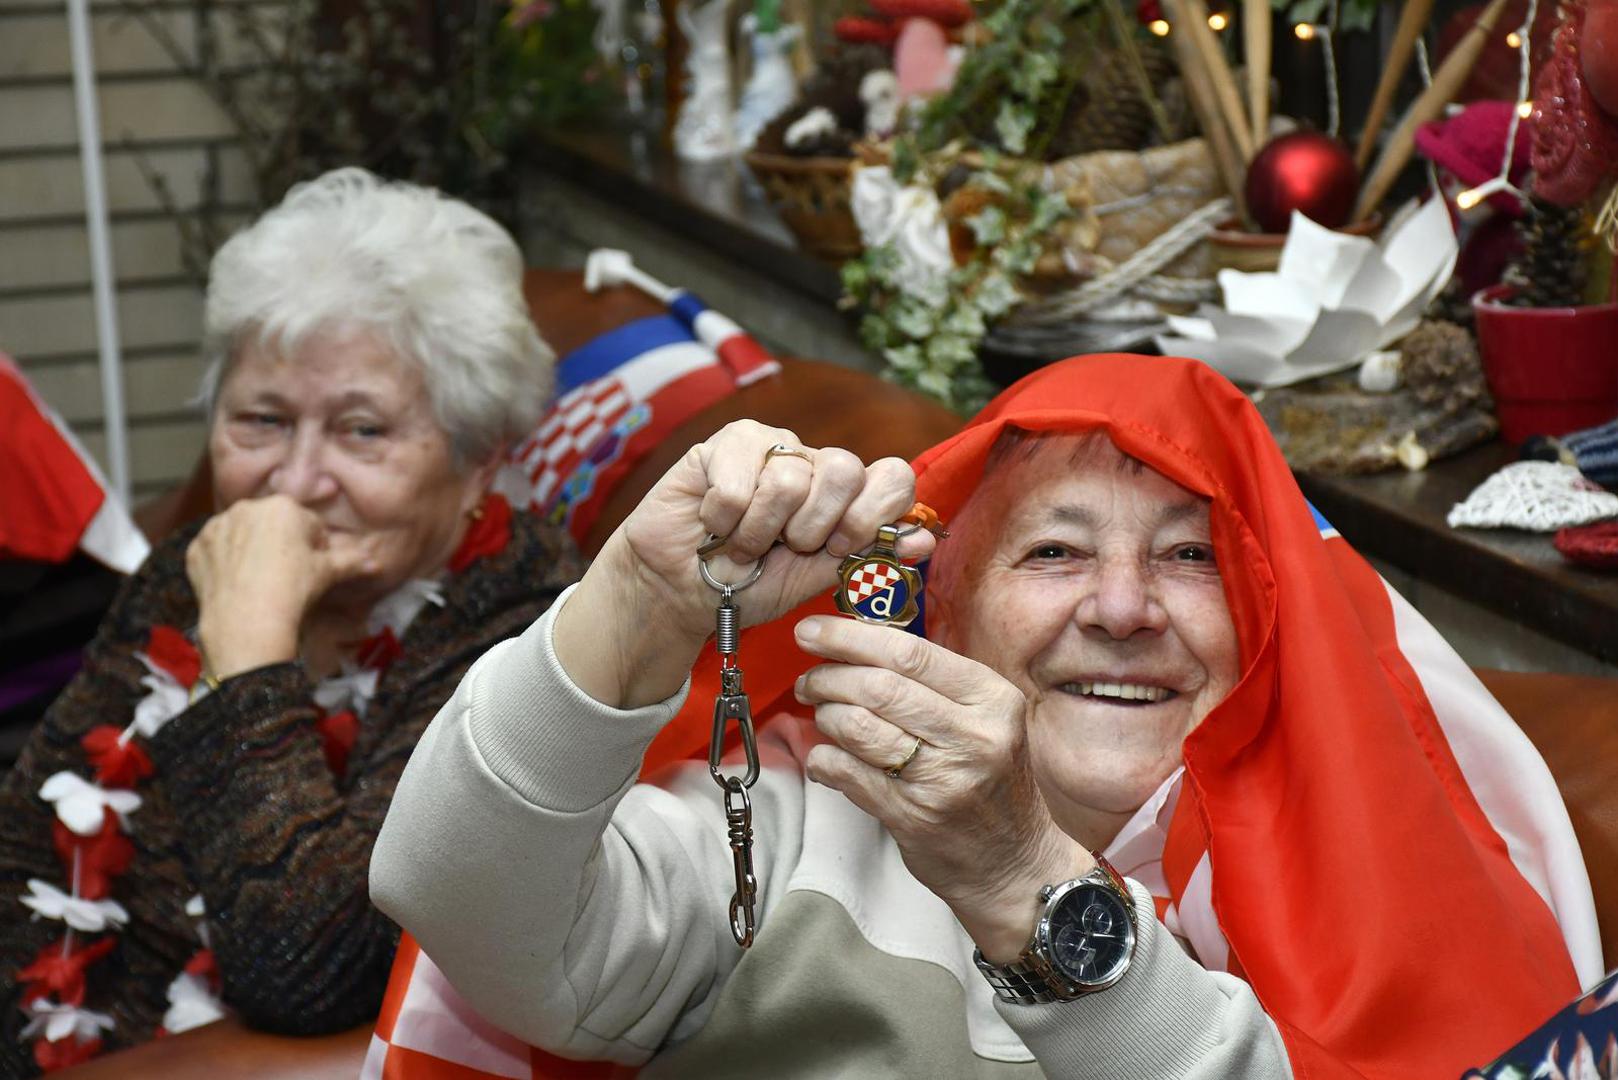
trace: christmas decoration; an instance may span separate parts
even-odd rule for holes
[[[1249,214],[1264,232],[1285,232],[1294,209],[1327,228],[1336,228],[1348,222],[1360,181],[1351,150],[1338,140],[1316,132],[1292,132],[1272,140],[1257,153],[1248,168],[1244,190]]]
[[[788,53],[801,34],[801,28],[792,24],[783,24],[770,6],[760,4],[760,10],[742,17],[742,31],[751,37],[753,66],[735,113],[736,144],[745,149],[751,148],[764,127],[791,106],[797,94],[797,81]]]
[[[1618,570],[1618,521],[1605,521],[1593,524],[1563,528],[1556,533],[1553,542],[1557,550],[1571,562],[1602,569]]]
[[[1552,51],[1534,84],[1532,115],[1533,143],[1532,162],[1535,172],[1534,193],[1544,200],[1564,206],[1573,206],[1593,196],[1618,161],[1618,127],[1596,102],[1586,82],[1579,47],[1585,12],[1584,0],[1568,0],[1563,6],[1563,20],[1553,38]]]
[[[727,35],[730,0],[692,0],[677,7],[676,18],[688,41],[687,72],[690,90],[681,105],[673,133],[673,142],[677,155],[687,160],[704,161],[730,156],[736,151],[731,101],[731,66]]]
[[[1283,386],[1360,365],[1367,356],[1395,344],[1418,325],[1421,314],[1450,278],[1458,251],[1445,204],[1431,199],[1378,243],[1325,228],[1298,213],[1292,218],[1277,273],[1245,273],[1229,270],[1218,275],[1224,304],[1202,306],[1195,317],[1169,317],[1168,326],[1179,336],[1159,335],[1156,341],[1164,354],[1201,359],[1237,383],[1267,387]]]
[[[1585,81],[1594,100],[1611,116],[1618,116],[1618,0],[1588,0],[1579,45]]]
[[[1520,258],[1507,269],[1504,281],[1517,287],[1511,302],[1518,307],[1572,307],[1584,303],[1588,264],[1587,255],[1595,243],[1588,216],[1581,207],[1564,207],[1535,198],[1516,228],[1522,247]]]

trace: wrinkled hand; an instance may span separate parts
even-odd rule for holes
[[[300,627],[309,608],[336,584],[374,572],[375,552],[366,538],[329,532],[316,514],[285,495],[239,501],[210,519],[187,549],[186,567],[199,607],[199,639],[213,675],[220,678],[297,657]]]
[[[913,505],[915,481],[909,465],[896,457],[866,465],[846,449],[805,447],[792,431],[741,419],[692,449],[661,479],[609,540],[559,617],[555,636],[559,658],[575,682],[598,700],[619,706],[646,704],[675,690],[713,628],[719,594],[700,579],[696,552],[709,534],[730,538],[723,552],[710,558],[709,569],[718,581],[741,582],[760,558],[764,560],[760,580],[734,596],[744,626],[770,620],[835,584],[839,557],[874,542],[878,526],[895,520]],[[931,552],[933,537],[918,531],[899,547],[905,557],[919,557]],[[776,443],[805,449],[813,460],[766,453]]]
[[[812,747],[806,762],[809,778],[839,791],[889,829],[913,875],[948,904],[991,962],[1014,960],[1028,940],[1037,915],[1039,888],[1084,874],[1094,864],[1088,852],[1054,823],[1028,764],[1024,694],[992,669],[923,639],[894,629],[819,615],[802,621],[796,633],[802,649],[830,661],[806,672],[795,689],[799,701],[815,706],[816,727],[832,742]],[[923,744],[897,778],[885,771],[904,761],[919,737]]]

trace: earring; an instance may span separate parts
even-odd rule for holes
[[[467,511],[467,516],[474,521],[481,521],[484,516],[484,511],[482,505],[480,504]]]

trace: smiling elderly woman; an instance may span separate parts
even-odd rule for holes
[[[234,1007],[251,1023],[290,1033],[339,1030],[376,1015],[398,930],[366,901],[368,856],[400,771],[420,734],[476,655],[532,622],[582,569],[562,533],[486,494],[507,445],[532,430],[549,392],[551,355],[528,319],[517,247],[492,219],[436,192],[344,169],[305,185],[218,251],[211,269],[207,306],[209,452],[217,513],[158,547],[120,595],[87,655],[84,669],[45,716],[0,793],[0,1075],[18,1075],[205,1022]]]
[[[372,892],[478,1011],[514,1034],[561,1055],[642,1065],[645,1076],[1244,1078],[1448,1078],[1495,1055],[1602,972],[1589,885],[1569,823],[1545,766],[1455,655],[1307,506],[1251,403],[1209,368],[1187,360],[1088,356],[1048,367],[1004,393],[967,430],[916,461],[861,464],[839,449],[770,452],[793,433],[740,423],[687,454],[626,521],[581,582],[529,631],[483,658],[427,732],[404,775],[372,862]],[[730,940],[731,861],[718,794],[700,763],[633,778],[648,743],[664,724],[706,726],[708,700],[681,714],[682,686],[713,622],[716,594],[699,579],[696,550],[709,532],[730,538],[709,570],[721,581],[758,580],[736,595],[747,622],[791,618],[744,634],[738,655],[763,718],[755,808],[758,935],[747,952]],[[823,615],[841,557],[909,508],[916,493],[954,526],[932,556],[923,635]],[[926,556],[933,538],[915,533],[909,555]]]

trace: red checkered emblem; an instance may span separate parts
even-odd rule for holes
[[[861,566],[852,573],[847,580],[846,591],[849,602],[856,605],[871,596],[889,589],[900,580],[900,574],[897,568],[889,564],[881,562],[870,562]]]
[[[596,444],[634,404],[619,379],[609,376],[579,386],[558,400],[536,431],[512,456],[527,472],[533,487],[533,504],[544,507],[562,483],[575,472]]]

